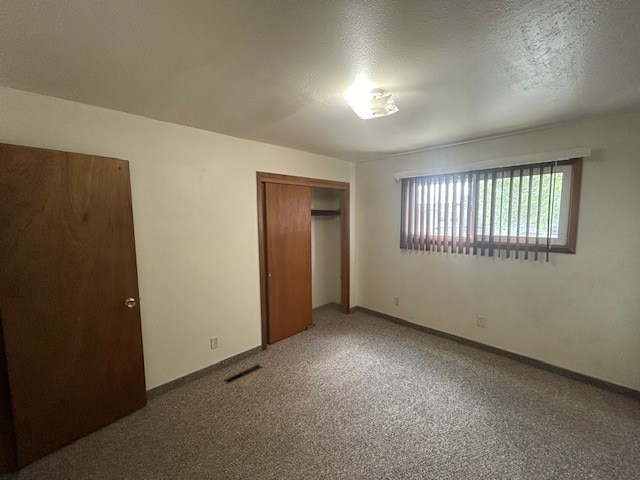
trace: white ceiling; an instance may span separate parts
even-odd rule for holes
[[[226,134],[357,161],[438,145],[640,108],[640,0],[504,0],[349,1],[171,0],[64,0],[0,1],[0,84]],[[377,86],[393,93],[400,112],[391,116],[367,121],[358,119],[342,96],[359,73],[366,73]]]

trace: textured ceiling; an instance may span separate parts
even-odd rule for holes
[[[0,0],[0,85],[31,91],[236,136],[357,161],[448,143],[640,108],[640,0],[608,0],[467,1],[455,0],[391,1],[129,0],[91,1],[83,0]],[[365,121],[355,117],[342,95],[359,73],[366,73],[378,87],[393,93],[400,112],[388,117]]]

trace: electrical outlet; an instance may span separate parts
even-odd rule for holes
[[[477,315],[477,326],[483,328],[487,327],[486,326],[486,317],[482,315]]]
[[[399,297],[394,297],[393,300],[393,304],[396,306],[400,305],[399,304]]]
[[[212,350],[218,348],[219,344],[219,342],[218,337],[211,337],[210,340],[210,346]]]

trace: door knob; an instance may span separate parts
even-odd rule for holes
[[[136,301],[134,298],[130,297],[126,299],[125,298],[124,304],[127,308],[131,308],[135,307],[137,302]]]

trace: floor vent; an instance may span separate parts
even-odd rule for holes
[[[229,383],[236,380],[240,378],[261,368],[261,365],[257,364],[241,372],[230,377],[225,380],[228,384]]]

